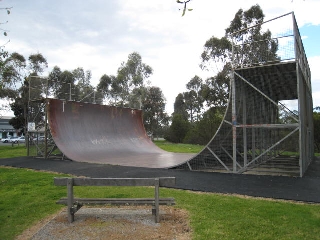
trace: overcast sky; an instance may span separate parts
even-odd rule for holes
[[[27,58],[31,54],[40,53],[47,59],[49,67],[43,76],[47,76],[54,66],[58,66],[63,70],[71,70],[81,67],[92,72],[92,85],[96,86],[102,74],[115,75],[122,61],[126,61],[129,54],[135,51],[141,55],[143,62],[151,66],[155,72],[150,79],[152,85],[160,87],[167,101],[167,112],[172,113],[174,100],[178,93],[185,91],[185,84],[196,75],[202,77],[204,81],[208,76],[212,76],[212,72],[202,71],[199,66],[204,43],[212,36],[221,37],[236,13],[241,8],[247,11],[252,5],[259,4],[264,12],[266,20],[294,11],[299,26],[311,71],[314,102],[314,106],[320,106],[320,19],[319,14],[320,0],[225,0],[221,1],[205,0],[192,0],[187,6],[194,9],[182,18],[179,10],[182,6],[173,0],[39,0],[1,0],[0,7],[13,7],[10,15],[6,15],[4,10],[1,14],[1,21],[9,20],[8,24],[0,25],[4,29],[9,29],[8,37],[1,37],[0,45],[11,39],[5,47],[7,51],[20,53]]]

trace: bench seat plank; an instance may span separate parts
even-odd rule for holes
[[[155,180],[155,178],[73,178],[73,186],[154,186]],[[175,177],[166,177],[164,178],[159,178],[159,186],[162,187],[174,187],[175,185]],[[68,178],[54,178],[54,184],[58,186],[66,186]]]
[[[74,202],[83,205],[109,205],[107,204],[114,205],[154,205],[155,203],[155,199],[153,198],[74,198]],[[159,198],[159,204],[162,205],[175,205],[175,199],[173,198]],[[62,198],[55,203],[59,204],[67,205],[67,198]]]

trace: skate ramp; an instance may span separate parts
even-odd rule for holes
[[[142,114],[141,110],[102,105],[60,100],[56,99],[48,99],[48,118],[50,130],[55,143],[62,153],[72,160],[82,162],[90,162],[117,165],[156,168],[168,168],[179,165],[185,162],[193,156],[193,154],[173,153],[167,152],[159,148],[149,139],[143,125]]]

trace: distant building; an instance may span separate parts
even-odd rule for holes
[[[14,129],[13,126],[10,125],[9,122],[10,119],[14,117],[6,116],[1,116],[0,119],[0,138],[6,138],[10,136],[14,136],[13,137],[17,136],[17,134],[18,130]]]

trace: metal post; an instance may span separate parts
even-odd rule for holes
[[[248,152],[247,145],[247,130],[246,126],[244,126],[243,131],[243,151],[244,165],[242,166],[246,166],[247,164],[247,150]],[[243,92],[242,96],[243,100],[243,105],[242,103],[243,109],[242,113],[243,115],[243,124],[246,125],[247,125],[247,106],[246,97],[247,99],[245,88],[243,88]]]
[[[29,139],[30,141],[29,128],[29,115],[28,111],[29,113],[30,103],[30,89],[31,81],[31,77],[29,77],[29,86],[28,101],[28,105],[27,110],[28,110],[26,118],[28,119],[26,119],[27,121],[27,133],[25,137],[27,145],[27,156],[30,156],[30,144]]]
[[[256,142],[255,137],[255,130],[256,132],[255,128],[252,128],[252,155],[251,159],[254,159],[256,156],[256,145],[255,140]]]
[[[70,223],[74,221],[74,214],[72,209],[73,207],[74,198],[73,197],[73,180],[72,178],[68,178],[67,181],[67,200],[68,212],[67,210],[68,216],[68,220]]]
[[[232,141],[233,147],[233,173],[236,173],[237,169],[236,160],[236,148],[237,140],[236,142],[237,133],[236,126],[237,122],[236,113],[236,102],[235,98],[236,96],[235,89],[235,85],[234,74],[232,73],[231,85],[232,97],[232,133],[233,143]]]
[[[294,13],[292,12],[293,31],[294,35],[294,39],[295,59],[296,63],[297,81],[298,104],[299,119],[298,124],[299,122],[299,161],[300,173],[300,177],[302,177],[304,172],[304,149],[303,142],[302,142],[304,139],[302,135],[303,133],[303,122],[304,122],[302,118],[304,111],[305,104],[303,97],[305,96],[302,93],[303,86],[301,76],[299,69],[300,55],[300,47],[297,42],[298,32],[295,20]]]
[[[45,94],[47,99],[48,93],[48,77],[38,76],[29,76],[28,78],[29,86],[28,103],[28,113],[26,118],[27,120],[27,134],[26,138],[27,152],[27,156],[31,155],[30,154],[30,139],[31,139],[29,131],[29,122],[30,118],[29,113],[30,113],[29,108],[30,108],[31,90],[31,79],[34,78],[45,79],[47,80],[46,85],[46,90]],[[46,137],[47,127],[47,105],[46,105],[45,110],[45,126],[46,130],[45,134],[45,138],[48,138]],[[48,157],[47,156],[47,144],[45,141],[45,154],[44,158]],[[38,135],[37,133],[37,137],[38,139]]]
[[[236,152],[236,143],[237,145],[236,138],[236,133],[237,135],[236,128],[237,121],[236,114],[236,92],[235,87],[234,60],[234,44],[232,40],[232,65],[231,80],[230,78],[231,83],[230,86],[231,84],[232,103],[232,133],[233,143],[232,141],[233,147],[233,173],[236,173],[237,169]]]
[[[48,140],[47,142],[48,134],[48,122],[47,124],[48,118],[48,110],[47,112],[48,106],[48,101],[46,98],[45,107],[45,151],[44,156],[45,154],[44,158],[47,159],[48,151]]]

